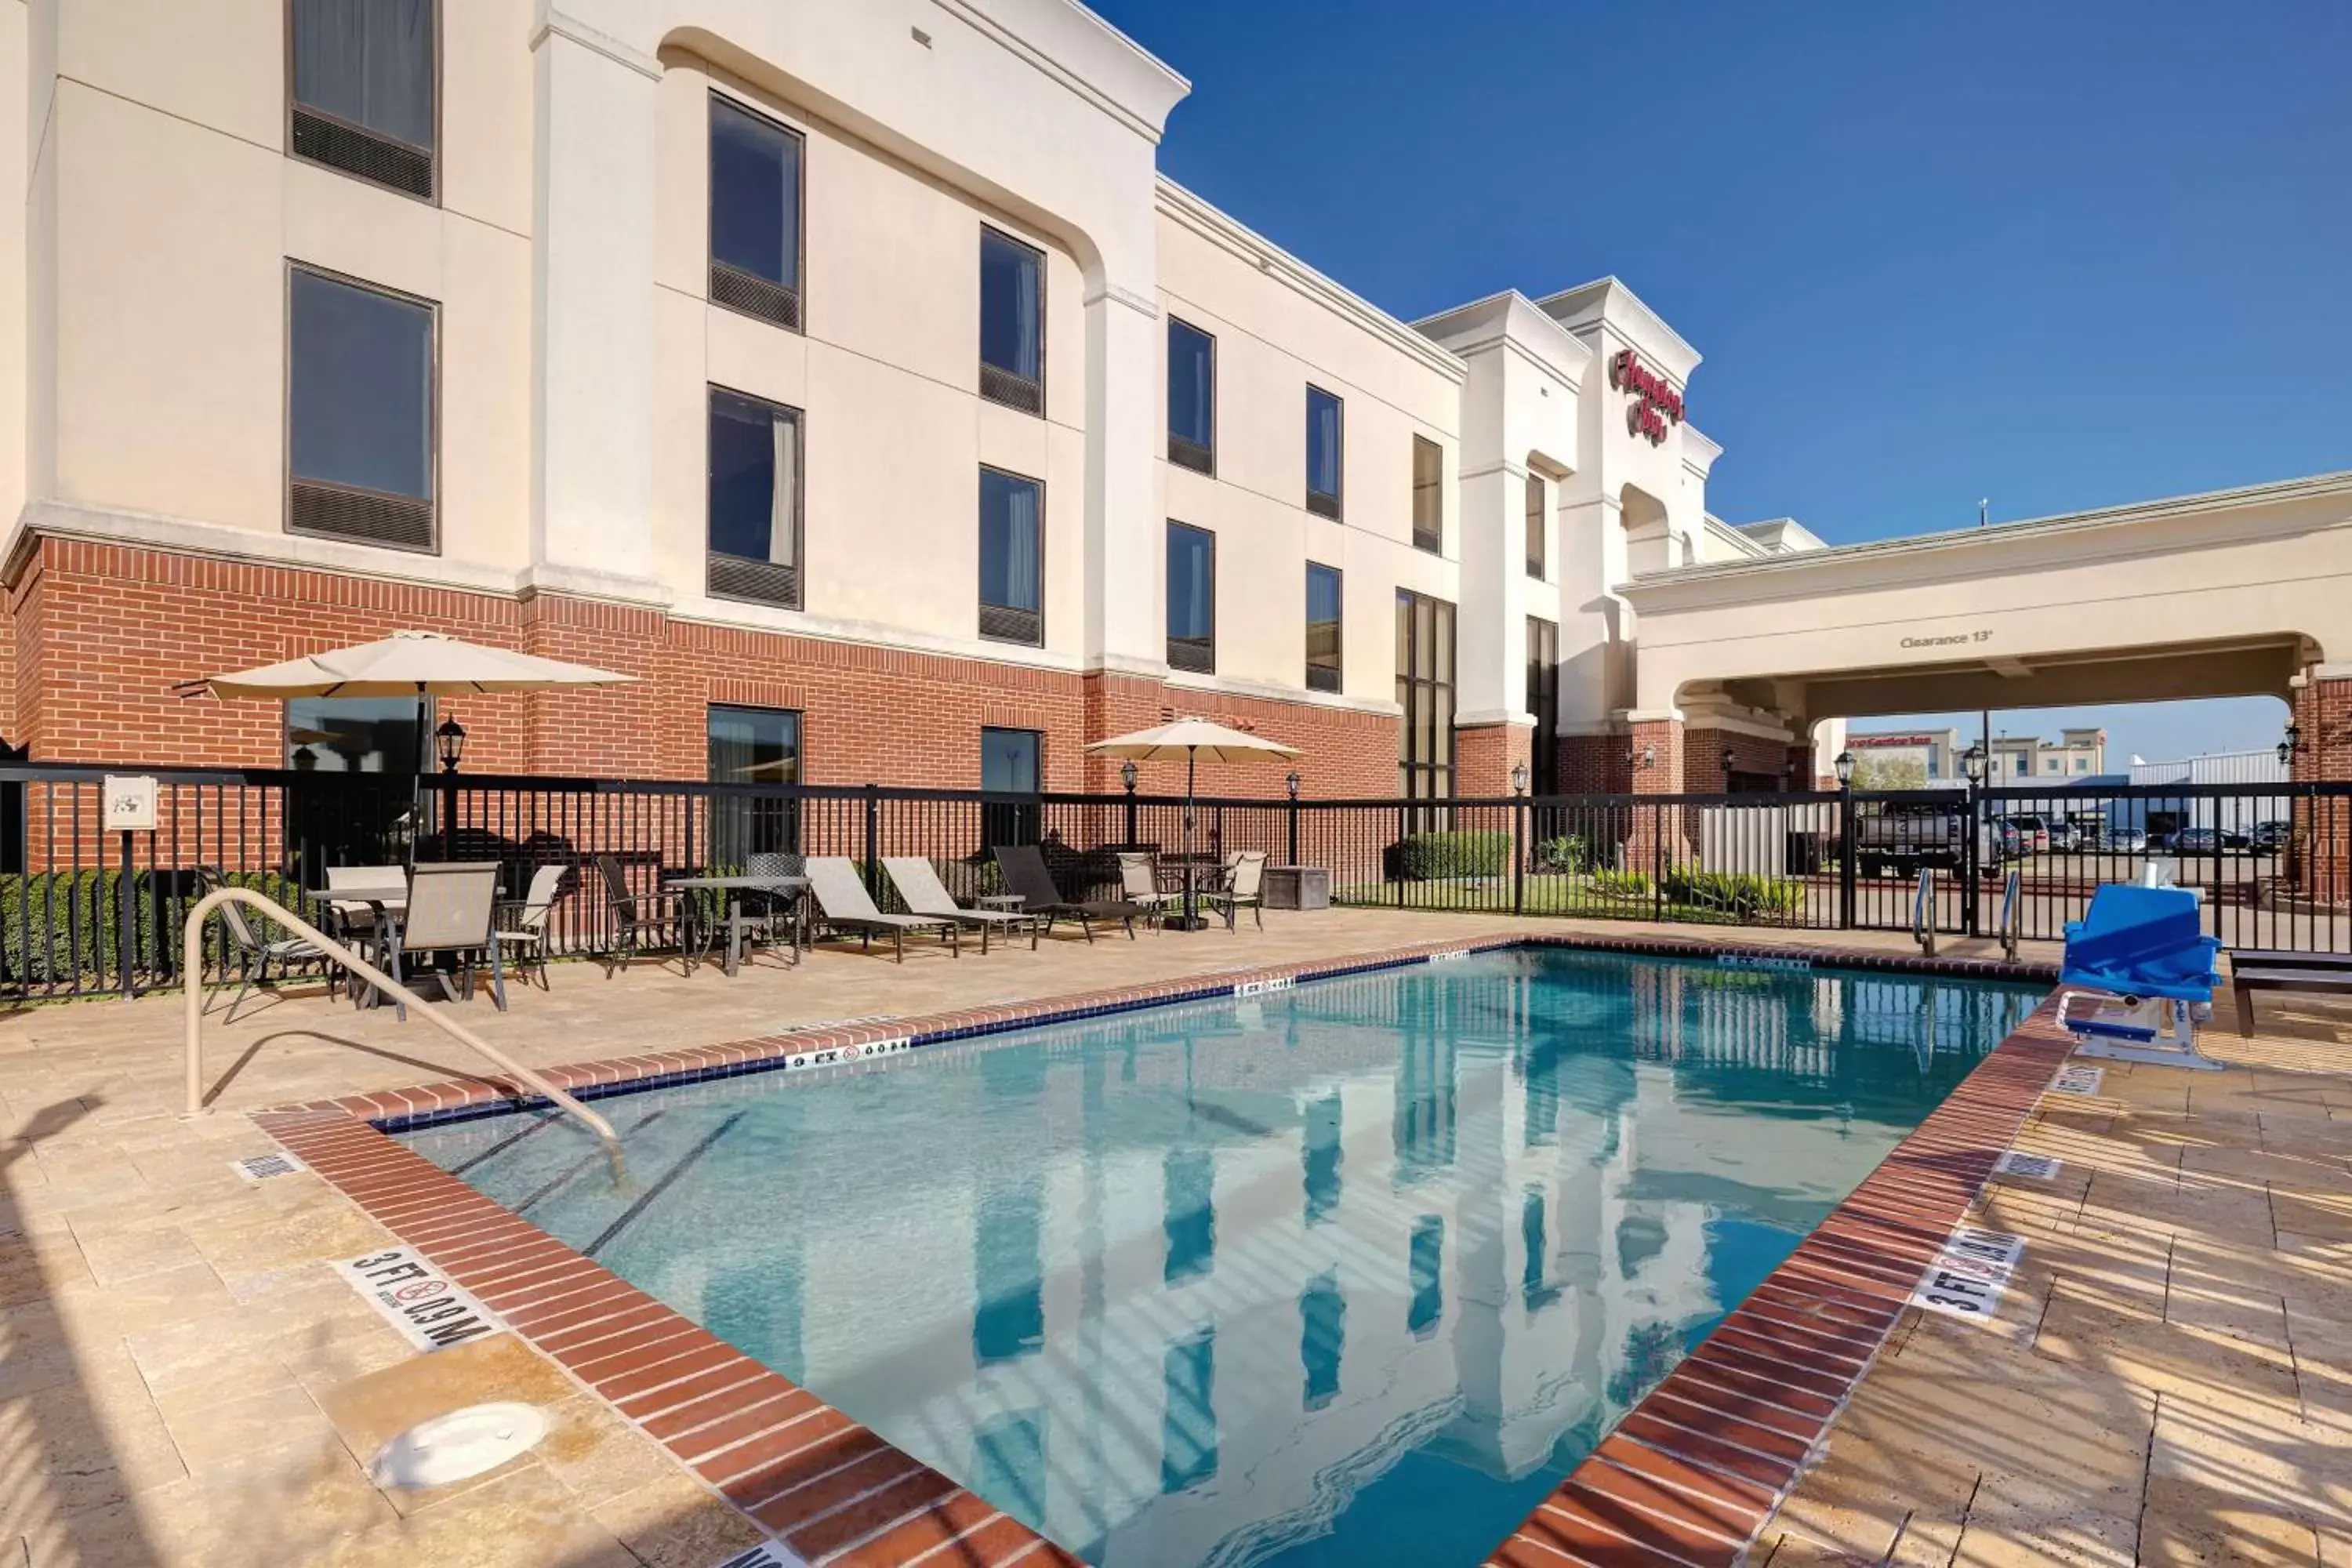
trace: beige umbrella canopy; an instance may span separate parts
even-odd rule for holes
[[[1140,761],[1186,761],[1187,777],[1184,824],[1187,863],[1185,930],[1194,930],[1193,881],[1190,866],[1194,822],[1195,769],[1199,757],[1223,763],[1262,762],[1301,755],[1297,749],[1195,717],[1093,743],[1086,749],[1093,753]]]
[[[515,692],[627,683],[637,677],[471,643],[434,631],[400,631],[385,638],[238,672],[203,678],[188,686],[207,689],[217,698],[283,699],[310,696],[365,698]]]

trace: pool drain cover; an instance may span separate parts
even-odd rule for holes
[[[530,1449],[545,1436],[548,1423],[537,1407],[516,1402],[501,1402],[464,1408],[424,1421],[394,1439],[378,1454],[371,1473],[377,1485],[412,1489],[424,1489],[451,1484],[486,1472]]]

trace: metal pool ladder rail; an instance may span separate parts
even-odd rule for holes
[[[1937,906],[1935,871],[1933,868],[1924,866],[1919,869],[1914,902],[1912,935],[1927,956],[1933,956],[1937,950]]]
[[[2018,960],[2021,918],[2021,872],[2012,867],[2006,874],[1999,928],[2000,944],[2007,961],[2013,963]]]
[[[415,1006],[417,1015],[586,1126],[601,1142],[617,1184],[625,1173],[622,1145],[610,1123],[536,1071],[515,1061],[469,1030],[430,1007],[424,999],[274,900],[246,889],[232,886],[216,889],[191,908],[184,924],[183,956],[184,1028],[185,1116],[204,1114],[201,1033],[204,998],[201,943],[204,924],[214,910],[231,902],[250,906],[383,992]]]

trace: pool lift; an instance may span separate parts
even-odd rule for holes
[[[2212,994],[2222,979],[2213,967],[2221,942],[2204,933],[2197,893],[2179,888],[2110,884],[2098,887],[2084,920],[2067,924],[2057,1020],[2076,1040],[2080,1056],[2217,1071],[2222,1065],[2198,1053],[2194,1026],[2200,1013],[2209,1016]]]

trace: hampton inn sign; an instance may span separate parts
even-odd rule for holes
[[[1628,409],[1627,421],[1629,432],[1645,437],[1654,445],[1662,444],[1667,436],[1669,423],[1681,423],[1685,416],[1683,396],[1662,376],[1643,364],[1634,350],[1620,350],[1610,361],[1611,386],[1637,394]]]

